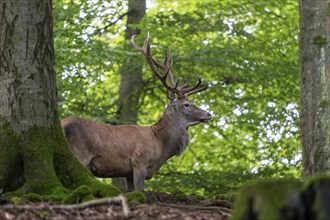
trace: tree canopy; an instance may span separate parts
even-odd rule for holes
[[[171,159],[147,185],[151,190],[172,191],[179,191],[213,196],[231,191],[247,180],[268,177],[299,177],[301,155],[298,124],[299,110],[298,26],[298,2],[281,0],[277,1],[224,1],[220,0],[208,1],[165,1],[149,0],[147,4],[147,13],[141,23],[136,26],[143,32],[135,39],[140,44],[150,30],[154,55],[161,60],[167,46],[171,48],[173,61],[172,72],[182,84],[190,78],[193,83],[200,77],[211,84],[208,91],[194,96],[192,101],[213,113],[213,121],[189,129],[191,139],[189,148],[178,158]],[[124,38],[128,1],[74,0],[55,0],[53,12],[57,79],[61,117],[78,116],[116,124],[116,112],[120,79],[120,68],[127,57],[140,56],[134,49],[124,46],[131,43]],[[167,102],[166,92],[154,77],[142,56],[139,61],[144,64],[139,107],[138,124],[147,125],[154,123],[160,118]]]

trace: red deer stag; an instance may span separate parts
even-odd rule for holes
[[[96,177],[125,177],[128,191],[136,190],[143,191],[145,179],[150,179],[161,166],[170,158],[175,155],[179,156],[189,144],[188,127],[212,120],[212,115],[196,106],[188,100],[188,96],[207,89],[208,84],[200,88],[201,80],[194,86],[187,88],[188,83],[180,87],[174,80],[171,71],[171,60],[169,50],[166,51],[165,63],[160,63],[153,59],[150,51],[149,34],[142,47],[137,46],[134,41],[135,36],[132,36],[131,40],[134,47],[139,51],[143,53],[149,64],[153,72],[160,80],[167,90],[167,95],[170,101],[163,115],[156,124],[149,126],[125,125],[111,125],[78,118],[72,118],[64,119],[61,123],[70,146],[81,163],[89,169]],[[160,69],[164,74],[159,73]]]

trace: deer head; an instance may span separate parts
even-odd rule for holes
[[[179,80],[175,82],[173,75],[171,71],[172,64],[170,52],[169,47],[166,52],[164,63],[161,63],[157,61],[152,57],[150,49],[150,37],[148,32],[148,35],[144,42],[142,47],[140,47],[135,43],[134,39],[137,35],[132,35],[131,41],[134,47],[144,55],[151,68],[153,72],[162,83],[167,90],[167,96],[170,101],[170,105],[168,107],[172,112],[176,112],[175,116],[176,116],[179,121],[183,119],[187,122],[185,124],[187,129],[190,126],[194,125],[211,120],[212,116],[210,113],[203,110],[193,104],[188,100],[188,96],[205,90],[209,87],[207,82],[204,86],[201,86],[202,81],[200,78],[194,86],[188,88],[189,81],[183,85],[179,87]],[[163,74],[161,74],[158,70],[162,70]]]

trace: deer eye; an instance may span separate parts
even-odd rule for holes
[[[190,107],[190,104],[189,103],[185,103],[184,106],[186,107]]]

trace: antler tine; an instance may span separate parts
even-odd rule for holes
[[[150,47],[150,38],[149,31],[147,37],[145,40],[142,47],[140,47],[135,43],[134,38],[138,35],[133,35],[131,38],[132,46],[133,44],[134,48],[141,52],[145,57],[149,64],[153,72],[160,80],[164,86],[168,89],[171,88],[167,85],[166,78],[170,71],[170,67],[166,70],[163,68],[159,67],[160,63],[159,63],[153,59],[151,54]],[[164,70],[165,74],[163,75],[158,72],[158,67]]]
[[[198,88],[200,85],[202,81],[200,80],[202,79],[199,79],[196,85],[192,87],[182,91],[183,94],[187,97],[193,94],[203,91],[207,89],[209,85],[206,81],[206,84],[202,87]]]
[[[147,56],[148,47],[150,47],[149,44],[150,40],[149,31],[147,37],[145,40],[142,47],[140,47],[135,43],[134,38],[138,36],[136,35],[132,35],[131,40],[132,44],[134,47],[136,49],[142,53],[146,56]]]
[[[197,84],[194,86],[190,88],[188,88],[183,90],[183,93],[187,93],[193,90],[194,90],[199,87],[202,81],[199,77]],[[185,86],[186,88],[186,83]]]
[[[171,66],[172,68],[172,63],[170,51],[170,48],[167,48],[166,52],[165,61],[166,62],[164,62],[166,66],[169,70],[169,72],[168,77],[170,82],[172,86],[175,84],[174,78],[172,72],[170,70]]]
[[[188,86],[191,81],[191,78],[189,78],[187,82],[181,87],[183,89]]]
[[[165,72],[168,72],[168,78],[172,87],[174,87],[175,83],[173,75],[171,71],[170,70],[172,66],[173,63],[172,62],[170,52],[170,48],[167,48],[165,55],[165,59],[164,64],[157,62],[159,61],[153,60],[157,67],[161,69]]]

